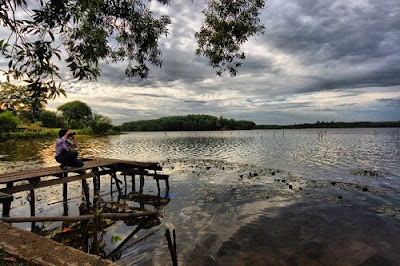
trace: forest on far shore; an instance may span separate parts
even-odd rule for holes
[[[400,121],[373,122],[364,121],[362,122],[333,122],[335,121],[327,122],[322,122],[318,121],[315,123],[307,123],[291,125],[256,125],[255,129],[291,129],[314,128],[369,128],[390,127],[400,127]]]
[[[222,117],[218,117],[207,115],[189,115],[185,116],[173,116],[165,117],[157,119],[136,121],[123,123],[121,126],[121,131],[203,131],[226,130],[250,130],[255,128],[256,124],[251,121],[228,119]]]
[[[204,131],[227,130],[241,130],[264,129],[291,129],[314,128],[362,128],[385,127],[400,127],[400,121],[374,122],[325,122],[307,123],[291,125],[256,125],[253,121],[228,119],[221,117],[217,117],[209,115],[192,115],[180,116],[172,116],[156,119],[135,121],[123,123],[121,126],[121,131]]]

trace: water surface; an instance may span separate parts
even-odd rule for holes
[[[400,186],[399,128],[382,129],[322,129],[203,132],[139,132],[107,137],[78,137],[80,144],[79,152],[83,156],[94,156],[143,161],[156,161],[162,164],[165,173],[170,174],[171,192],[166,205],[160,208],[161,225],[139,233],[137,237],[152,233],[146,239],[125,249],[117,262],[124,265],[163,265],[170,260],[163,229],[167,227],[177,230],[179,262],[187,265],[234,264],[241,265],[246,262],[261,265],[267,263],[278,265],[300,264],[349,265],[373,262],[394,265],[400,262],[397,240],[400,236],[400,200],[397,192]],[[0,143],[0,172],[54,165],[54,140],[15,140]],[[38,200],[39,214],[47,215],[60,214],[61,188],[42,190],[44,196]],[[131,232],[130,225],[119,222],[110,228],[103,240],[108,244],[104,251],[109,252],[118,245],[110,240],[113,235],[119,235],[122,239]],[[12,207],[11,216],[29,213],[26,193],[18,193]],[[80,199],[80,184],[70,184],[77,194],[70,196],[70,213],[77,213]],[[106,201],[116,200],[114,195],[109,193],[109,184],[103,182],[102,192]],[[145,193],[155,195],[155,185],[148,181]],[[48,228],[56,228],[57,223],[42,225]],[[124,204],[135,204],[127,199]],[[29,228],[28,224],[20,224],[24,228]]]

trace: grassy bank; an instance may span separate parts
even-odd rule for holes
[[[39,138],[54,137],[58,135],[57,131],[45,131],[35,132],[27,131],[25,132],[16,132],[0,133],[0,138],[1,140],[14,139],[20,139]]]
[[[12,132],[0,133],[0,140],[17,139],[22,139],[41,138],[58,137],[58,133],[60,129],[61,128],[54,128],[34,127],[36,128],[30,127],[26,127],[29,131],[16,132]],[[71,129],[71,131],[75,132],[79,135],[80,135],[94,136],[98,134],[94,134],[90,128],[86,128],[84,129]],[[111,130],[110,130],[104,135],[117,135],[121,133],[119,131]]]

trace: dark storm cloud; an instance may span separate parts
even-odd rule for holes
[[[376,101],[377,101],[384,104],[388,106],[395,106],[400,107],[400,98],[383,98],[381,99],[376,99]],[[399,118],[400,120],[400,117]]]
[[[313,85],[302,88],[302,92],[310,91],[329,90],[347,87],[391,86],[400,84],[400,46],[395,44],[400,42],[400,6],[398,1],[325,1],[312,0],[286,1],[276,1],[270,0],[270,6],[264,14],[266,29],[266,34],[261,38],[273,48],[292,56],[300,59],[301,67],[320,65],[321,71],[309,74],[315,79]],[[337,77],[335,73],[353,67],[355,71],[351,76]],[[357,72],[357,67],[365,68]]]
[[[261,124],[285,124],[321,121],[389,120],[399,118],[400,76],[400,5],[398,0],[367,1],[363,0],[334,0],[330,1],[312,0],[267,0],[268,7],[261,12],[261,21],[265,26],[265,34],[252,38],[243,47],[246,57],[236,77],[232,79],[226,72],[220,78],[210,66],[207,58],[194,56],[196,46],[195,32],[200,29],[203,17],[201,11],[206,3],[202,0],[172,0],[170,6],[163,6],[154,1],[148,2],[157,16],[164,14],[171,16],[172,23],[169,27],[169,35],[160,39],[163,63],[161,68],[150,65],[150,76],[145,79],[125,77],[126,62],[111,64],[101,63],[101,76],[97,82],[78,82],[71,79],[66,67],[62,68],[62,74],[66,76],[63,85],[69,97],[56,100],[49,104],[53,109],[62,103],[78,99],[88,103],[95,111],[109,116],[117,123],[128,121],[157,118],[169,115],[185,115],[189,113],[203,113],[230,118],[251,120]],[[0,29],[1,39],[6,38]],[[0,68],[5,62],[1,57]]]

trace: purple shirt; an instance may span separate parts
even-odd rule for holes
[[[55,150],[56,156],[60,154],[63,149],[68,150],[69,150],[70,147],[77,147],[77,143],[69,142],[71,141],[67,140],[67,137],[63,136],[62,138],[58,138],[56,141],[56,146]]]

